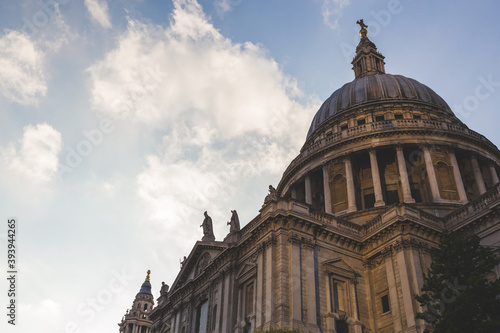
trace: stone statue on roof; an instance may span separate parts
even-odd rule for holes
[[[227,225],[230,225],[230,233],[240,231],[240,227],[239,218],[237,213],[236,210],[231,210],[232,216],[231,215],[231,219],[228,223],[227,221]]]
[[[162,296],[167,294],[169,289],[169,285],[164,282],[162,282],[162,285],[160,291],[160,295]]]
[[[269,185],[269,194],[265,197],[264,204],[265,204],[271,201],[277,201],[278,199],[278,197],[276,189],[271,185]]]
[[[203,231],[204,235],[202,239],[202,241],[215,241],[215,237],[213,231],[212,219],[211,218],[208,214],[206,210],[204,213],[205,218],[201,226],[199,227],[203,227]]]

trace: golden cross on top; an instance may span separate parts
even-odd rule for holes
[[[360,24],[361,29],[359,33],[362,38],[366,37],[367,33],[367,29],[365,29],[369,27],[365,24],[364,25],[363,19],[361,19],[356,22],[359,26]]]

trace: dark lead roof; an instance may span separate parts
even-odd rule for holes
[[[448,105],[440,96],[427,86],[413,79],[405,77],[401,75],[381,74],[377,74],[357,78],[351,82],[346,84],[336,91],[325,101],[316,114],[308,131],[307,138],[326,121],[332,117],[361,106],[374,103],[397,102],[417,102],[427,104],[440,109],[453,115],[452,111]]]

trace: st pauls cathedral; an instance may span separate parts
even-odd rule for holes
[[[442,230],[457,230],[477,234],[485,246],[500,247],[500,183],[500,150],[482,135],[470,129],[456,117],[446,102],[429,87],[413,79],[400,75],[386,74],[384,58],[367,36],[367,26],[360,20],[361,38],[352,62],[355,79],[334,92],[321,106],[314,117],[299,155],[289,164],[276,188],[271,186],[258,215],[241,228],[235,210],[231,222],[231,230],[223,241],[214,240],[210,215],[205,211],[202,240],[197,242],[182,264],[180,271],[170,286],[163,284],[155,307],[148,274],[132,306],[119,325],[121,333],[245,333],[268,328],[299,328],[306,332],[344,333],[423,332],[427,328],[425,322],[414,317],[423,310],[413,296],[419,293],[431,261],[431,249],[438,247]],[[500,278],[500,264],[492,274]]]

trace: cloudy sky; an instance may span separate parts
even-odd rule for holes
[[[162,280],[171,285],[179,268],[179,261],[202,236],[203,213],[206,209],[213,218],[216,239],[222,240],[229,230],[230,209],[237,209],[243,226],[256,216],[271,183],[276,186],[288,163],[297,155],[317,108],[333,91],[354,78],[350,63],[359,38],[356,20],[364,18],[371,39],[386,58],[386,72],[411,77],[429,86],[444,98],[463,122],[499,145],[500,65],[499,1],[444,1],[266,0],[107,0],[0,1],[0,219],[4,221],[0,228],[1,266],[6,276],[7,219],[14,216],[18,221],[18,326],[11,328],[3,314],[0,329],[9,332],[117,332],[120,318],[131,305],[148,269],[152,270],[151,281],[156,299]],[[0,301],[6,305],[7,281],[2,277],[0,284]]]

